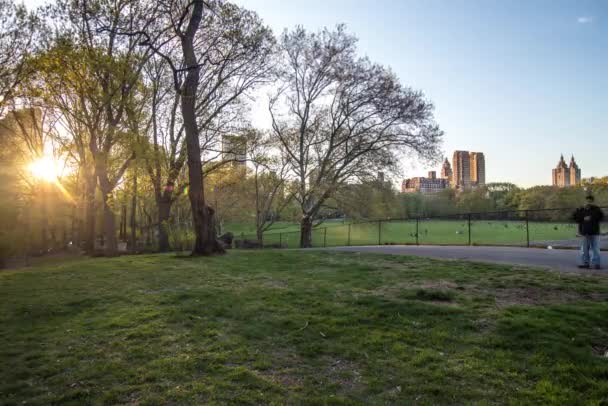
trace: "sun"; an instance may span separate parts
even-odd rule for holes
[[[51,157],[47,156],[42,157],[37,159],[29,165],[30,171],[34,177],[45,181],[52,182],[56,182],[59,175],[59,166],[56,160]]]

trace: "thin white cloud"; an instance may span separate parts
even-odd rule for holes
[[[577,18],[577,22],[581,24],[587,24],[592,22],[594,18],[586,16],[582,16]]]

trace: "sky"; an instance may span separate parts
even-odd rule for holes
[[[510,182],[523,186],[551,183],[551,169],[555,167],[562,152],[568,162],[573,153],[585,177],[608,175],[608,1],[604,0],[324,0],[291,1],[280,0],[234,0],[238,4],[255,11],[278,36],[285,29],[300,25],[311,31],[344,23],[359,39],[359,54],[393,69],[403,84],[423,91],[436,107],[436,120],[445,133],[442,149],[450,159],[454,150],[480,151],[485,153],[487,182]],[[439,170],[441,166],[430,167],[404,156],[402,177],[423,176],[427,170]],[[260,98],[256,102],[265,105],[265,101]],[[264,122],[263,116],[253,121]],[[28,5],[40,2],[29,0]]]

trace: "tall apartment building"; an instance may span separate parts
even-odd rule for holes
[[[222,159],[225,161],[231,161],[233,165],[246,165],[247,156],[246,152],[247,148],[247,142],[246,138],[242,136],[230,135],[226,135],[222,137]]]
[[[448,183],[451,183],[452,175],[453,175],[452,168],[447,157],[446,157],[443,163],[443,165],[441,171],[441,178],[447,179]]]
[[[483,153],[479,152],[472,152],[469,154],[470,166],[470,178],[472,186],[481,186],[485,185],[486,181],[485,176],[485,158]]]
[[[486,184],[485,167],[485,157],[482,152],[454,151],[452,166],[453,170],[452,178],[450,183],[453,188],[460,190],[467,190],[473,187],[482,186]]]
[[[456,150],[453,155],[452,165],[453,171],[452,179],[450,183],[454,189],[465,190],[471,188],[471,181],[470,156],[468,151],[460,151]]]
[[[576,186],[581,184],[581,170],[577,164],[573,155],[571,159],[569,166],[567,166],[562,154],[560,158],[556,167],[552,171],[552,182],[553,186],[561,187]]]

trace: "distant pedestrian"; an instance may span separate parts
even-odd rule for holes
[[[599,207],[594,204],[594,198],[591,194],[586,197],[586,205],[575,210],[573,214],[573,219],[578,225],[578,230],[581,237],[581,262],[578,268],[588,268],[591,266],[595,269],[600,269],[600,223],[603,219],[603,212]]]

